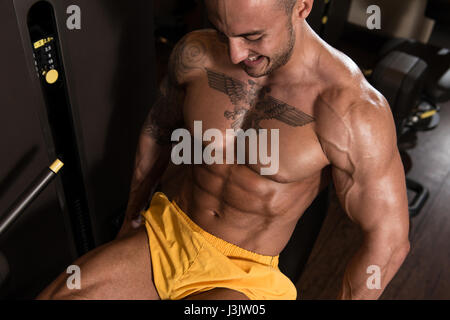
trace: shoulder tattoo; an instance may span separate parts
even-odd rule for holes
[[[202,66],[207,56],[207,42],[199,36],[191,34],[182,38],[173,50],[169,64],[169,75],[177,82],[181,82],[188,73],[195,69],[203,70]]]
[[[169,62],[167,75],[163,81],[157,98],[151,110],[144,126],[144,132],[153,137],[160,145],[170,144],[172,131],[183,125],[182,107],[183,105],[183,95],[184,91],[183,84],[186,77],[189,73],[196,69],[203,70],[202,66],[207,56],[207,42],[202,37],[202,35],[191,33],[182,38],[173,49]]]

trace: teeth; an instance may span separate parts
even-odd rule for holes
[[[253,58],[248,58],[249,61],[255,61],[259,58],[257,57],[251,57]]]

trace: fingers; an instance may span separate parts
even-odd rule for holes
[[[139,216],[131,221],[131,225],[133,228],[137,228],[141,226],[142,224],[142,217],[140,214]]]
[[[123,237],[128,235],[139,228],[142,224],[143,223],[142,216],[138,216],[137,218],[131,220],[126,218],[125,219],[121,228],[118,233],[116,237],[116,239],[123,238]]]

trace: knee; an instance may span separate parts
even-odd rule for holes
[[[83,290],[69,289],[65,281],[58,281],[58,279],[41,292],[36,298],[36,300],[74,300],[85,299],[82,291]]]
[[[91,275],[97,271],[91,267],[93,261],[95,261],[97,256],[101,255],[102,251],[100,247],[88,253],[78,259],[47,286],[36,298],[38,300],[64,300],[87,299],[87,290],[96,284],[92,282],[95,277]]]

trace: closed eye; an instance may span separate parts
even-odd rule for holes
[[[264,37],[262,36],[254,36],[250,37],[245,37],[245,39],[252,42],[256,42],[262,39]]]

